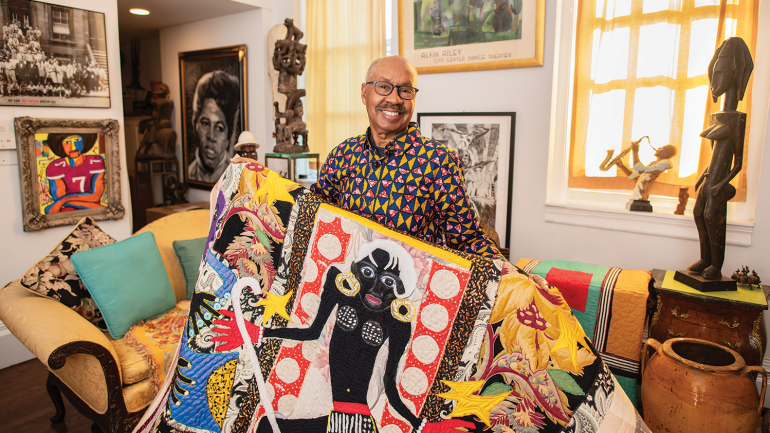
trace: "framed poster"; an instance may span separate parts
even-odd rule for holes
[[[24,231],[35,231],[50,227],[76,224],[83,216],[90,216],[93,220],[121,219],[125,211],[121,201],[120,167],[118,130],[119,125],[117,120],[81,120],[37,119],[29,117],[15,118],[15,126],[22,198],[23,226]]]
[[[510,212],[512,193],[514,158],[515,112],[501,112],[499,113],[418,113],[417,120],[423,134],[446,145],[457,152],[462,162],[468,195],[476,209],[483,229],[499,248],[510,249]]]
[[[545,7],[545,0],[397,0],[399,16],[399,54],[411,62],[420,74],[537,66],[543,66],[543,50]]]
[[[246,92],[246,44],[206,50],[179,53],[183,133],[183,147],[185,178],[192,188],[210,189],[217,181],[229,163],[229,159],[235,155],[234,146],[240,133],[248,128],[247,122],[248,118]]]
[[[103,13],[26,0],[4,1],[0,17],[3,43],[0,49],[0,105],[7,106],[65,107],[107,108],[111,107],[105,17]]]

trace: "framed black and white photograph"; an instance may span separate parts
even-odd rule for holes
[[[111,107],[105,20],[104,14],[96,12],[28,0],[4,0],[0,9],[0,21],[2,25],[2,47],[0,51],[0,106],[72,107],[107,108]]]
[[[451,149],[457,151],[462,163],[468,194],[478,214],[483,229],[499,248],[504,249],[510,248],[510,213],[513,178],[514,156],[515,112],[500,112],[498,113],[418,113],[417,118],[422,134],[445,144]]]
[[[229,163],[229,159],[235,155],[234,147],[240,133],[248,128],[247,119],[246,44],[221,48],[179,53],[182,110],[184,167],[186,180],[194,188],[209,189],[215,184]]]

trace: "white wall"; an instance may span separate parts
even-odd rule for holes
[[[267,58],[266,36],[271,27],[293,16],[294,3],[286,0],[272,0],[271,8],[259,9],[164,29],[160,29],[160,43],[162,79],[171,88],[171,98],[175,103],[174,118],[174,126],[179,138],[177,153],[181,167],[182,157],[182,126],[178,53],[242,44],[247,44],[247,85],[248,127],[260,145],[257,150],[260,161],[264,161],[264,152],[271,152],[274,146],[272,112],[272,97],[267,71],[268,66],[272,67]],[[209,200],[209,191],[190,188],[187,199],[192,202]],[[268,52],[272,57],[272,49]]]
[[[125,167],[122,96],[122,85],[120,77],[119,43],[118,39],[117,0],[55,0],[59,5],[105,13],[108,50],[108,64],[110,75],[111,109],[79,108],[0,107],[0,119],[11,119],[15,117],[30,116],[38,118],[71,119],[115,119],[120,123],[121,175],[122,204],[126,209],[125,216],[120,220],[99,221],[98,225],[106,232],[118,240],[126,239],[131,233],[129,189]],[[0,265],[0,285],[20,278],[24,272],[46,254],[66,235],[72,230],[71,226],[51,228],[36,232],[28,233],[23,231],[19,174],[16,155],[16,151],[2,150],[0,154],[0,159],[10,159],[15,162],[11,165],[0,165],[0,203],[6,203],[0,210],[0,239],[2,239],[2,265]],[[4,326],[0,325],[0,369],[33,357],[7,330]]]

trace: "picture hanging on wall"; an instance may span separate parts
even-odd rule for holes
[[[107,42],[104,13],[90,11],[28,0],[4,1],[0,10],[3,43],[0,52],[0,106],[67,107],[107,108],[111,106],[108,67]]]
[[[417,120],[422,133],[458,152],[463,168],[468,195],[477,211],[483,229],[499,248],[510,248],[511,221],[509,216],[512,199],[514,155],[515,112],[499,112],[497,113],[418,113]]]
[[[125,213],[121,196],[118,120],[81,120],[37,119],[29,117],[15,118],[15,126],[21,190],[24,231],[35,231],[51,227],[76,224],[83,216],[89,216],[94,220],[121,219]]]
[[[407,59],[416,67],[419,74],[539,66],[543,66],[543,53],[545,0],[398,0],[399,26],[399,54]]]
[[[241,132],[248,129],[246,66],[246,44],[221,48],[179,53],[182,107],[183,139],[183,150],[186,179],[192,188],[210,189],[216,183],[235,154],[234,146]]]

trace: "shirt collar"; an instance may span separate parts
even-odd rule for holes
[[[392,154],[401,154],[421,137],[421,133],[416,122],[410,122],[406,131],[387,144],[385,153],[386,157]],[[370,151],[374,156],[376,153],[373,149],[374,143],[371,137],[371,127],[368,127],[364,137],[366,142],[365,143],[364,148]]]

